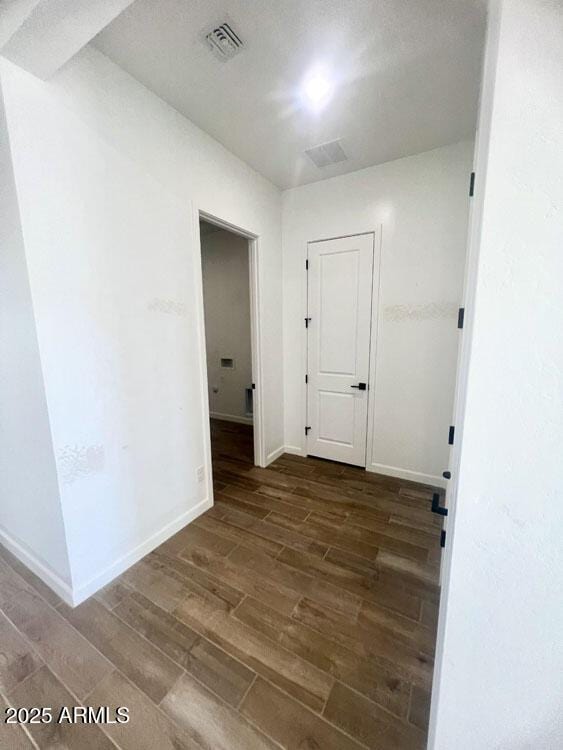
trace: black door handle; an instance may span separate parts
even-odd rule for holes
[[[352,385],[349,387],[365,391],[367,388],[367,384],[362,382],[361,382],[357,385]]]

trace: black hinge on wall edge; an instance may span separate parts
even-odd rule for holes
[[[448,516],[448,509],[440,505],[440,494],[437,492],[433,494],[432,500],[432,504],[431,508],[432,512],[442,516]]]
[[[311,318],[310,317],[306,317],[304,318],[305,322],[305,327],[308,328],[309,324],[309,323],[311,320]]]
[[[308,376],[306,373],[305,378],[305,383],[308,384]]]
[[[252,390],[255,390],[256,386],[255,383],[252,383],[251,388],[252,386]]]
[[[309,268],[309,263],[308,259],[306,259],[305,263],[305,267],[307,271]]]
[[[458,321],[457,325],[458,329],[463,329],[464,325],[464,314],[465,310],[464,307],[460,307],[458,311]]]
[[[309,426],[305,426],[305,435],[308,435],[308,431],[312,428]]]
[[[443,548],[445,547],[446,537],[446,532],[443,528],[441,531],[440,542],[440,547]]]
[[[449,429],[448,438],[448,444],[453,446],[454,442],[455,430],[455,426],[451,425],[450,425]]]
[[[472,197],[474,196],[475,178],[475,172],[471,172],[470,179],[469,196]]]

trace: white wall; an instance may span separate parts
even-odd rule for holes
[[[456,324],[457,309],[461,302],[466,244],[469,175],[472,161],[472,143],[461,143],[283,192],[284,329],[285,443],[291,451],[304,452],[306,341],[303,321],[306,309],[306,277],[304,265],[308,241],[375,230],[377,242],[381,234],[381,267],[379,309],[374,311],[374,328],[378,324],[375,392],[372,396],[374,435],[372,455],[368,455],[368,469],[421,481],[442,483],[441,473],[448,465],[447,431],[451,423],[458,340]]]
[[[45,577],[59,581],[63,589],[70,587],[70,574],[56,472],[27,271],[26,261],[2,98],[0,90],[0,478],[0,542],[6,544],[14,553],[27,557],[30,566]]]
[[[86,48],[49,82],[40,81],[4,60],[1,72],[44,380],[59,478],[75,601],[88,595],[209,505],[209,487],[196,481],[197,466],[210,464],[206,452],[207,402],[202,331],[199,234],[197,208],[258,235],[261,299],[265,444],[268,455],[283,445],[283,395],[277,355],[282,343],[281,303],[280,192],[93,48]]]
[[[475,225],[470,252],[469,323],[463,346],[470,364],[463,372],[461,412],[464,416],[454,470],[457,491],[449,521],[429,746],[436,750],[519,749],[550,750],[563,747],[562,677],[563,583],[563,213],[563,5],[555,0],[504,0],[501,13],[494,2],[490,22],[478,144]]]
[[[247,417],[245,405],[245,390],[251,387],[252,379],[251,331],[249,281],[249,254],[248,239],[222,229],[201,234],[203,284],[209,401],[211,416],[252,423],[252,417]],[[235,369],[221,368],[220,361],[222,357],[233,358]]]

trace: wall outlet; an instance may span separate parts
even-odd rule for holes
[[[199,466],[196,471],[196,475],[198,483],[204,482],[205,478],[205,467],[203,466]]]

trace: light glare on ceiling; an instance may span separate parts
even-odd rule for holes
[[[306,76],[302,85],[302,96],[309,107],[315,110],[319,110],[327,104],[330,99],[333,92],[333,86],[327,75],[320,71],[315,71]]]

